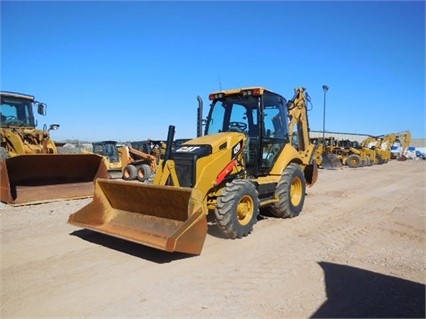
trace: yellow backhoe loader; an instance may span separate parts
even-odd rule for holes
[[[397,133],[392,133],[384,135],[378,137],[376,147],[376,151],[378,155],[383,163],[387,163],[392,158],[392,154],[391,149],[394,144],[397,143],[401,145],[401,156],[397,159],[402,160],[406,160],[406,157],[404,155],[411,141],[411,134],[409,130]]]
[[[107,168],[101,156],[93,154],[59,154],[54,142],[50,136],[50,130],[57,129],[59,125],[44,126],[43,130],[37,129],[37,123],[34,114],[35,107],[39,115],[46,115],[46,104],[35,101],[34,96],[12,92],[0,92],[1,103],[0,110],[0,188],[0,201],[12,205],[20,205],[44,202],[62,199],[73,199],[93,196],[94,188],[94,180],[99,177],[108,178]]]
[[[125,181],[106,179],[97,179],[93,201],[69,216],[68,223],[80,227],[166,251],[200,254],[207,234],[207,217],[210,213],[219,229],[227,238],[243,238],[251,233],[262,208],[279,218],[290,218],[299,215],[304,205],[306,188],[316,182],[318,172],[314,157],[316,146],[310,143],[306,101],[310,100],[304,88],[296,88],[294,96],[289,102],[282,96],[262,87],[250,87],[216,92],[209,95],[211,105],[205,124],[204,135],[188,141],[172,151],[175,126],[169,126],[166,151],[158,166],[153,183],[130,183]],[[203,101],[198,97],[199,106]]]
[[[344,160],[348,166],[355,168],[363,166],[378,165],[385,164],[390,160],[392,155],[391,150],[392,145],[398,140],[405,140],[409,142],[404,147],[404,152],[410,142],[410,131],[400,133],[392,133],[384,135],[374,136],[369,136],[360,143],[359,147],[351,147],[345,159]]]
[[[400,145],[401,149],[399,153],[395,155],[396,154],[391,154],[391,159],[396,159],[400,161],[404,161],[408,159],[407,158],[406,154],[411,142],[411,132],[408,130],[396,134],[398,135],[397,136],[393,144],[393,146],[398,146],[398,144]]]
[[[344,148],[344,152],[341,154],[342,162],[352,168],[356,168],[364,166],[369,166],[374,164],[379,165],[387,163],[392,157],[391,149],[395,142],[398,142],[402,147],[402,155],[408,147],[411,140],[410,130],[398,133],[393,133],[377,136],[369,136],[362,141],[359,145],[351,145]],[[406,160],[405,156],[401,155],[399,160]]]

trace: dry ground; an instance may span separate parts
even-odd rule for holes
[[[426,161],[408,160],[404,162],[392,161],[386,164],[356,169],[320,170],[318,183],[308,190],[304,209],[298,218],[287,220],[266,217],[258,221],[251,236],[238,240],[220,239],[214,228],[210,229],[201,256],[171,254],[78,228],[66,223],[69,215],[92,200],[88,199],[19,207],[1,206],[1,318],[81,318],[133,317],[144,318],[245,318],[378,317],[425,317],[425,219]]]

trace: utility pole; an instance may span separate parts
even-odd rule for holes
[[[322,141],[325,148],[325,122],[326,104],[326,92],[328,91],[329,87],[327,85],[323,85],[322,87],[324,94],[323,114],[323,141]]]

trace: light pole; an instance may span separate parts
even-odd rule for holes
[[[325,120],[326,104],[326,92],[328,91],[329,87],[327,85],[323,85],[322,88],[324,92],[324,96],[323,113],[323,142],[322,140],[324,147],[325,145]]]

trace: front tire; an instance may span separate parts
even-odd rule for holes
[[[143,182],[147,181],[151,176],[152,174],[152,170],[150,166],[151,165],[143,164],[141,166],[137,168],[137,177],[138,181]]]
[[[277,203],[269,207],[269,211],[275,216],[281,218],[292,218],[299,215],[303,207],[305,198],[306,182],[304,175],[299,165],[291,162],[284,171],[276,187],[275,196],[279,199]]]
[[[381,155],[377,154],[376,155],[376,164],[381,165],[383,164],[383,160]]]
[[[356,154],[352,154],[348,156],[347,161],[347,165],[351,168],[357,168],[362,166],[362,160],[360,156]]]
[[[228,184],[217,201],[217,207],[215,210],[215,216],[218,227],[227,238],[241,238],[246,236],[252,232],[254,224],[257,222],[257,217],[259,213],[259,203],[258,192],[254,184],[246,180],[234,180]]]

